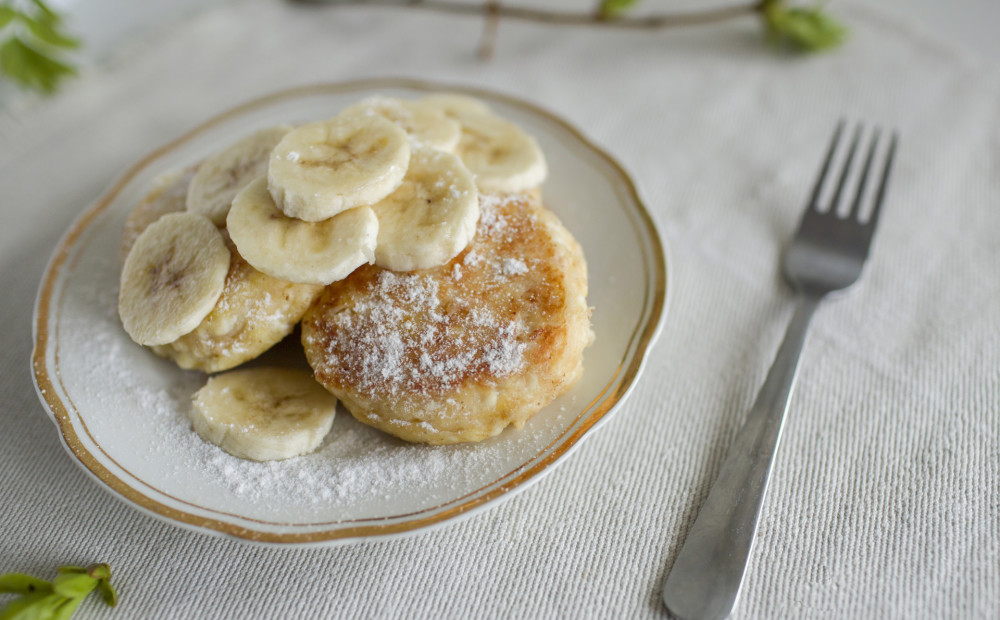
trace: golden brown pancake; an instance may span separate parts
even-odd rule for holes
[[[400,274],[369,265],[361,267],[344,280],[330,285],[303,319],[302,342],[318,381],[337,396],[358,420],[408,441],[442,444],[481,440],[496,434],[512,423],[516,428],[574,384],[582,374],[582,351],[593,339],[586,300],[587,288],[586,266],[580,246],[552,213],[542,207],[538,191],[517,194],[480,196],[481,214],[474,240],[455,259],[438,268]]]

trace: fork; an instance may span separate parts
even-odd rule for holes
[[[798,294],[797,306],[770,371],[671,570],[662,590],[664,604],[674,616],[687,620],[725,619],[734,608],[753,543],[784,421],[795,382],[800,355],[812,314],[826,294],[851,286],[862,272],[884,199],[897,141],[894,131],[884,155],[880,182],[872,197],[865,195],[881,132],[876,128],[872,133],[851,204],[845,217],[837,215],[863,130],[859,123],[855,129],[828,208],[824,209],[821,198],[846,124],[843,120],[837,125],[797,233],[782,258],[785,277]],[[870,203],[870,214],[865,219],[863,205]]]

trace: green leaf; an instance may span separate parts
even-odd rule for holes
[[[607,19],[611,19],[619,17],[626,11],[638,2],[638,0],[601,0],[598,10],[599,15],[603,18]]]
[[[53,594],[37,593],[22,596],[11,601],[0,609],[0,620],[47,620],[53,617],[54,603],[66,600]]]
[[[117,595],[110,583],[111,572],[108,564],[100,563],[84,567],[67,565],[58,567],[59,574],[51,584],[31,576],[17,573],[0,575],[0,592],[18,593],[22,595],[9,602],[0,609],[0,620],[68,620],[86,598],[95,588],[99,589],[104,600],[110,606],[115,606],[117,602]],[[0,49],[0,55],[7,46],[6,42]]]
[[[52,616],[53,620],[68,620],[83,601],[84,597],[72,599],[66,599],[57,607],[56,607]]]
[[[42,20],[34,19],[26,15],[22,14],[20,20],[36,38],[45,43],[57,47],[70,49],[74,49],[80,47],[80,41],[77,39],[62,33],[57,30],[58,23],[49,22]]]
[[[847,29],[837,21],[824,13],[822,7],[817,6],[808,8],[796,7],[786,7],[782,1],[773,1],[766,4],[763,11],[767,36],[773,43],[783,44],[805,51],[816,51],[836,47],[846,39]]]
[[[23,87],[38,90],[44,93],[52,93],[62,79],[75,74],[74,68],[59,61],[45,56],[24,43],[19,38],[14,37],[0,45],[0,70],[11,79]]]
[[[0,0],[0,75],[16,83],[23,88],[46,93],[52,93],[64,78],[75,74],[74,67],[61,59],[58,50],[63,49],[74,49],[80,46],[79,40],[63,31],[61,15],[49,8],[42,0],[31,0],[31,4],[22,3],[23,10],[19,10],[8,0]],[[3,29],[8,25],[14,23],[20,27]]]
[[[68,598],[82,598],[86,596],[97,587],[98,580],[88,574],[70,573],[65,573],[58,576],[52,583],[52,588],[55,593]]]
[[[32,594],[33,593],[48,593],[53,590],[50,583],[29,575],[17,573],[9,573],[0,576],[0,593]]]
[[[52,25],[59,25],[62,21],[61,15],[50,8],[41,0],[32,0],[33,5],[38,9],[38,16],[40,20]]]
[[[109,606],[113,607],[117,605],[118,599],[116,591],[108,579],[101,579],[98,583],[98,587],[105,603]]]
[[[16,17],[21,14],[12,8],[7,6],[0,6],[0,29],[4,28],[8,24]]]

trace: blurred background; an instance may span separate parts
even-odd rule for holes
[[[85,41],[87,55],[98,61],[128,37],[140,37],[144,31],[226,2],[238,3],[238,0],[169,0],[161,2],[138,2],[134,0],[50,0],[49,5],[66,14],[69,26]],[[1000,0],[854,0],[855,3],[864,4],[909,17],[914,24],[940,37],[965,46],[975,53],[1000,60]],[[703,8],[712,4],[726,6],[739,3],[733,0],[709,2],[702,0],[640,0],[633,9],[637,14]],[[597,4],[596,0],[507,0],[504,5],[550,6],[568,9],[588,10]],[[335,4],[337,0],[310,0],[316,4]],[[824,3],[834,12],[840,2],[834,1]],[[482,4],[484,0],[464,0],[469,4]]]

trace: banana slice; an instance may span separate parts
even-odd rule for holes
[[[343,112],[352,114],[356,113],[380,116],[397,124],[406,132],[414,146],[423,146],[451,152],[458,144],[461,134],[461,127],[457,122],[445,116],[443,112],[432,106],[394,98],[377,96],[368,98],[348,108]]]
[[[135,342],[144,345],[160,345],[168,343],[194,330],[214,307],[223,291],[231,257],[221,232],[204,215],[182,212],[163,215],[146,229],[136,240],[123,266],[120,283],[118,311],[126,331]]]
[[[224,225],[232,200],[239,191],[255,178],[266,173],[271,151],[293,127],[289,125],[280,125],[258,131],[223,150],[205,159],[192,179],[187,193],[186,204],[187,210],[207,216],[217,226]]]
[[[412,152],[408,171],[400,187],[389,196],[372,207],[379,221],[378,237],[375,252],[375,264],[381,267],[397,271],[424,269],[444,264],[459,254],[473,237],[479,216],[478,193],[471,173],[455,155],[427,148],[418,148]]]
[[[373,204],[388,195],[398,186],[406,172],[410,154],[409,140],[404,130],[394,123],[377,115],[343,113],[327,121],[310,123],[288,133],[272,151],[268,169],[268,189],[279,209],[287,216],[307,221],[320,221],[357,206]]]
[[[227,229],[239,252],[251,266],[273,277],[296,283],[328,284],[344,278],[360,265],[374,261],[379,224],[375,214],[370,207],[357,207],[320,222],[307,222],[284,215],[276,206],[267,190],[267,178],[260,177],[235,196],[227,221]]]
[[[447,117],[461,121],[462,117],[488,115],[492,114],[492,110],[485,102],[470,96],[454,93],[434,93],[420,99],[416,102],[439,110]]]
[[[547,176],[547,165],[542,151],[534,138],[510,122],[491,114],[469,114],[461,115],[462,135],[456,153],[473,173],[479,190],[484,193],[503,192],[518,192],[539,186]]]
[[[260,461],[284,459],[309,453],[317,448],[331,428],[337,405],[336,398],[315,381],[309,372],[277,368],[255,368],[228,372],[213,377],[194,395],[190,418],[195,431],[203,438],[236,457]]]

